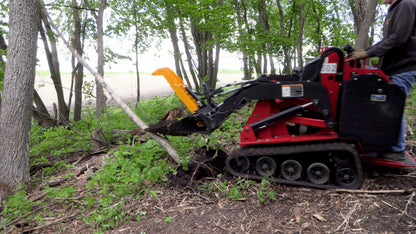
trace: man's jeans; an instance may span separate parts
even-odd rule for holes
[[[402,88],[402,90],[406,93],[406,97],[408,96],[411,89],[412,89],[413,85],[416,81],[416,70],[414,71],[406,72],[398,74],[392,75],[390,77],[391,80],[395,83]],[[396,152],[400,152],[405,150],[406,144],[405,140],[406,136],[406,132],[405,119],[403,115],[400,133],[397,144],[391,147],[391,151]]]

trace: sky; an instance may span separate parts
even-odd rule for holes
[[[154,48],[144,53],[139,55],[139,71],[141,72],[150,73],[161,67],[167,67],[174,68],[174,63],[172,53],[172,47],[169,40],[164,40],[161,45],[161,49]],[[124,56],[128,56],[132,58],[132,60],[128,60],[126,59],[117,61],[117,63],[106,63],[105,68],[105,72],[115,72],[119,73],[135,72],[135,55],[131,51],[130,42],[122,41],[115,39],[106,39],[104,42],[105,46],[109,47],[114,51]],[[221,54],[219,69],[241,70],[242,64],[237,54],[232,54],[222,51]],[[62,45],[64,44],[59,42],[58,47],[61,72],[71,72],[71,57],[68,49]],[[39,40],[38,45],[38,58],[39,60],[37,70],[42,71],[47,71],[49,70],[42,43]],[[93,68],[97,63],[97,55],[94,46],[90,44],[87,48],[85,53],[88,57],[87,61]]]

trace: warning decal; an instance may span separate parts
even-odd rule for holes
[[[301,84],[292,84],[288,85],[282,85],[282,97],[303,97],[304,95],[303,89],[303,85]]]

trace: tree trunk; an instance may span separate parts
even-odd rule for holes
[[[239,2],[238,0],[234,0],[234,5],[237,15],[237,22],[239,29],[239,34],[242,39],[243,36],[243,24],[240,7]],[[245,80],[249,80],[251,77],[251,75],[249,71],[249,66],[247,53],[246,53],[243,48],[242,52],[243,60],[243,67],[244,75],[243,79]],[[242,2],[244,2],[243,0]]]
[[[302,69],[301,68],[304,66],[303,51],[303,41],[304,29],[305,23],[309,13],[312,2],[312,0],[310,0],[307,7],[306,12],[304,12],[303,7],[304,7],[302,3],[298,3],[299,21],[299,32],[297,41],[296,45],[297,45],[298,68]]]
[[[262,0],[260,3],[258,11],[259,11],[259,21],[261,24],[264,32],[270,33],[269,17],[268,16],[267,9],[267,5],[265,0]],[[263,73],[266,74],[268,73],[268,68],[269,60],[270,58],[270,63],[272,72],[270,73],[275,73],[274,68],[273,59],[272,61],[271,50],[270,52],[271,45],[269,42],[265,42],[263,46],[264,51],[263,60]]]
[[[257,62],[254,58],[253,56],[253,60],[254,60],[253,62],[257,76],[260,76],[262,73],[261,67],[262,61],[262,53],[260,52],[258,52],[257,57]]]
[[[201,84],[200,83],[197,78],[197,76],[195,73],[195,67],[193,61],[192,56],[190,52],[188,40],[184,28],[183,23],[181,18],[180,20],[181,26],[181,30],[182,40],[184,44],[184,48],[185,52],[188,62],[188,67],[192,77],[196,90],[199,90]]]
[[[137,17],[137,8],[135,3],[133,2],[134,23],[135,29],[135,41],[134,45],[135,51],[135,62],[136,76],[137,86],[136,99],[136,103],[137,105],[140,101],[140,83],[139,64],[139,60],[138,56],[139,52],[138,48],[139,38],[138,40],[139,32],[138,25],[139,23]]]
[[[32,115],[36,122],[41,126],[47,128],[56,126],[56,120],[52,118],[42,100],[36,90],[34,90],[34,101],[35,105],[33,107],[32,111]]]
[[[319,39],[316,44],[316,51],[320,52],[322,47],[322,37],[321,20],[322,22],[321,17],[318,13],[316,8],[314,4],[312,4],[313,9],[312,9],[315,16],[315,17],[317,23],[316,30],[317,35],[319,35]]]
[[[35,74],[37,45],[37,35],[40,21],[39,4],[39,0],[9,0],[9,45],[7,53],[7,60],[4,83],[2,106],[2,110],[0,116],[0,181],[7,184],[12,188],[16,188],[21,184],[29,180],[29,139],[31,124],[31,111],[33,98]]]
[[[40,34],[42,38],[47,59],[51,76],[57,96],[58,103],[59,119],[60,124],[69,124],[69,109],[65,101],[60,71],[58,55],[56,41],[53,34],[48,20],[44,14],[44,10],[41,10],[41,16],[42,22],[45,27],[45,31],[41,24],[40,30]],[[46,29],[46,35],[44,34]],[[49,46],[48,43],[48,38],[49,40]]]
[[[75,122],[81,120],[82,102],[82,97],[83,75],[83,65],[79,61],[75,62],[75,58],[76,57],[72,56],[72,75],[74,83],[74,110],[73,117]],[[72,0],[72,10],[74,22],[73,23],[73,33],[71,39],[73,47],[77,50],[77,52],[81,57],[83,54],[81,39],[81,34],[82,30],[81,21],[77,4],[77,0]],[[70,98],[69,104],[71,100]]]
[[[292,68],[291,61],[290,49],[288,46],[284,45],[283,44],[284,60],[284,65],[282,73],[284,74],[288,74],[291,73]],[[283,37],[287,37],[287,34],[285,28],[284,19],[284,15],[282,7],[280,0],[276,0],[276,4],[277,4],[279,10],[280,26],[281,33]]]
[[[276,70],[273,57],[270,53],[269,55],[270,71],[271,74],[276,74]]]
[[[98,57],[97,66],[97,71],[100,76],[104,79],[104,43],[103,24],[104,12],[106,5],[107,0],[101,0],[101,1],[96,19],[97,25],[97,53]],[[102,83],[96,80],[96,120],[99,122],[104,111],[106,103],[106,97],[104,93],[104,89]],[[101,143],[103,136],[102,128],[98,127],[94,132],[95,147],[99,147]]]
[[[183,76],[180,68],[180,64],[179,62],[181,55],[178,43],[178,38],[176,30],[176,28],[174,20],[174,13],[172,7],[168,5],[166,8],[168,15],[167,14],[168,26],[168,31],[169,31],[172,44],[174,51],[174,59],[176,72],[178,76],[182,78]]]
[[[215,54],[215,58],[213,66],[213,84],[214,89],[216,86],[218,76],[219,66],[220,56],[221,48],[218,44],[216,47]]]
[[[366,48],[370,45],[369,40],[369,30],[371,26],[375,21],[375,17],[376,9],[378,4],[378,0],[354,0],[354,2],[351,0],[349,2],[353,13],[355,30],[357,37],[355,41],[355,48]]]

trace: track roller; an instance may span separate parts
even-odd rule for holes
[[[256,162],[256,170],[259,175],[264,176],[271,176],[275,173],[276,169],[277,168],[276,163],[272,158],[268,157],[260,157]]]
[[[314,163],[310,165],[307,170],[307,174],[309,181],[310,181],[315,184],[324,184],[328,182],[329,180],[330,175],[330,171],[328,167],[325,164],[321,163]]]
[[[342,187],[350,189],[354,189],[358,187],[362,182],[362,178],[359,177],[355,171],[351,168],[341,168],[343,169],[338,169],[335,176],[336,178],[336,183]]]
[[[300,179],[302,174],[302,166],[298,161],[294,160],[285,160],[281,165],[281,173],[282,177],[286,179],[286,180],[293,181]]]
[[[240,157],[232,158],[230,164],[233,170],[237,171],[238,172],[242,173],[248,170],[250,166],[250,162],[248,158],[249,157],[243,156],[238,156]]]

